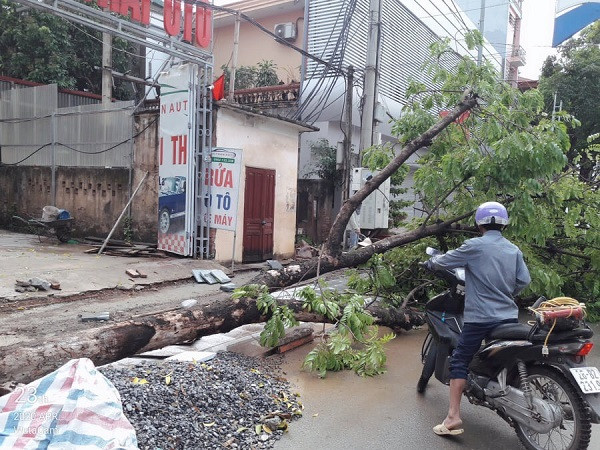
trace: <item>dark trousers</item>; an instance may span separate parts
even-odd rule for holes
[[[452,355],[450,362],[450,379],[467,379],[468,367],[476,352],[480,349],[482,341],[498,326],[505,323],[517,323],[518,319],[508,319],[508,320],[484,323],[464,323],[461,335],[460,335],[458,344]]]

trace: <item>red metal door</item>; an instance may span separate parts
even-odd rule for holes
[[[263,261],[273,257],[273,232],[275,185],[275,170],[246,167],[244,206],[243,262],[250,262]]]

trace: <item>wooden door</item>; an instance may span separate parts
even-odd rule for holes
[[[244,201],[244,225],[243,248],[243,262],[249,262],[263,261],[273,257],[273,237],[275,190],[275,170],[246,167],[246,175]]]

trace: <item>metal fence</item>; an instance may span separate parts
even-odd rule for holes
[[[3,91],[0,100],[0,163],[8,165],[87,167],[131,167],[132,161],[134,119],[133,114],[134,102],[115,102],[108,105],[96,104],[85,104],[73,107],[59,107],[59,93],[57,85],[48,85],[15,89]]]

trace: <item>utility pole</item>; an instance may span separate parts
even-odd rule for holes
[[[238,59],[239,40],[240,28],[240,15],[238,10],[235,17],[234,34],[234,40],[232,58],[232,69],[230,74],[229,87],[228,100],[233,103],[234,99],[234,95],[236,74]]]
[[[346,201],[349,196],[350,184],[350,175],[353,167],[352,160],[352,139],[353,125],[352,121],[353,103],[354,67],[350,64],[347,69],[346,95],[345,100],[345,119],[343,147],[343,157],[342,172],[343,176],[342,193],[342,204]]]
[[[483,38],[484,30],[485,16],[486,0],[481,0],[480,18],[479,25],[479,31]],[[481,66],[482,62],[482,56],[483,46],[481,43],[478,47],[477,64],[479,66]]]
[[[373,144],[373,128],[375,107],[378,77],[377,66],[379,47],[380,21],[380,14],[381,0],[370,0],[369,8],[370,14],[369,39],[367,49],[364,84],[364,90],[361,125],[360,152],[360,158],[359,163],[362,163],[362,155],[365,150]]]
[[[103,31],[102,36],[103,40],[102,53],[102,104],[107,105],[111,103],[112,99],[112,35]]]

